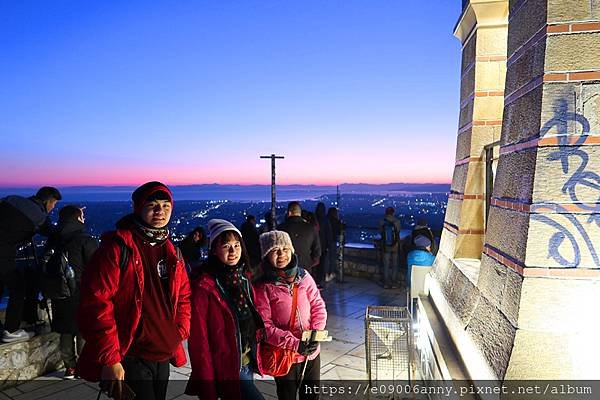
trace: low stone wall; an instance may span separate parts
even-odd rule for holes
[[[50,372],[58,369],[62,367],[62,363],[59,350],[59,335],[55,333],[50,333],[37,336],[27,341],[15,343],[0,344],[0,389],[5,389],[18,383],[18,381],[30,380]]]
[[[379,252],[374,248],[366,248],[344,247],[344,275],[366,278],[375,281],[380,280],[380,266],[381,264]]]

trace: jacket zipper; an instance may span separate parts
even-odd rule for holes
[[[242,353],[241,348],[242,346],[240,332],[239,322],[233,311],[231,310],[229,305],[227,303],[226,305],[228,310],[232,313],[232,317],[234,320],[236,327],[236,341],[238,350],[239,358],[239,371],[241,374],[242,364]],[[223,298],[222,300],[226,297],[225,292],[221,285],[216,278],[215,281],[221,293]]]

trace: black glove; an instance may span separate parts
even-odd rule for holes
[[[298,352],[299,354],[304,356],[308,356],[315,352],[317,350],[318,346],[319,343],[315,341],[311,341],[307,342],[301,341],[298,347]]]

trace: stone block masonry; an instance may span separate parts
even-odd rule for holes
[[[600,264],[600,154],[600,0],[471,0],[466,3],[454,33],[463,43],[463,62],[461,74],[461,106],[454,176],[440,247],[433,274],[436,306],[448,320],[449,334],[457,343],[472,379],[600,379],[596,363],[600,356],[600,347],[590,333],[600,329],[600,316],[585,310],[599,302]],[[487,197],[484,147],[499,140],[499,152],[488,214],[482,211]],[[481,259],[477,275],[461,266],[462,257]]]

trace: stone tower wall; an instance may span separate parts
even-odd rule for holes
[[[600,63],[600,0],[515,0],[511,1],[471,0],[464,8],[455,33],[463,44],[463,65],[461,81],[461,112],[457,145],[457,160],[442,239],[431,286],[431,294],[473,379],[569,379],[600,378],[600,370],[592,366],[600,354],[593,335],[600,327],[600,316],[586,314],[586,309],[600,303],[600,256],[595,248],[600,241]],[[501,128],[499,159],[488,216],[484,214],[485,188],[481,186],[485,173],[482,167],[482,146],[497,141]],[[485,54],[482,49],[494,47],[497,54]],[[500,20],[508,15],[508,26]],[[500,81],[504,92],[498,96]],[[474,101],[469,102],[472,87]]]

